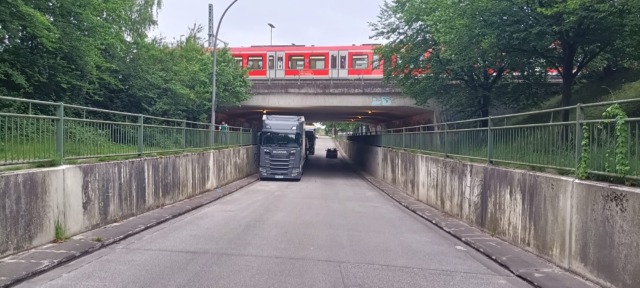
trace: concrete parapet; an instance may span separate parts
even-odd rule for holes
[[[0,247],[0,257],[8,255],[50,242],[54,240],[55,222],[59,221],[68,236],[74,235],[189,198],[251,175],[257,172],[255,161],[256,148],[251,146],[182,155],[73,166],[66,166],[33,171],[22,171],[0,175]]]
[[[576,180],[572,178],[485,165],[410,153],[402,151],[339,141],[338,146],[355,164],[368,173],[392,185],[418,200],[550,261],[561,267],[581,275],[601,285],[611,287],[640,287],[640,189],[600,183]]]
[[[299,81],[297,80],[253,80],[252,93],[256,95],[270,94],[289,93],[319,95],[344,94],[400,94],[401,92],[399,88],[385,82],[381,79],[375,79],[333,80],[303,79]]]

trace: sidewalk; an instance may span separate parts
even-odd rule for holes
[[[62,243],[52,243],[2,259],[0,259],[0,287],[6,287],[20,282],[29,278],[50,270],[60,265],[73,260],[120,241],[213,202],[251,184],[257,180],[257,176],[254,175],[230,184],[226,186],[171,205],[136,216],[123,221],[77,235]]]
[[[469,225],[462,221],[447,215],[409,196],[400,190],[359,170],[342,154],[342,159],[350,163],[356,172],[373,185],[386,194],[398,203],[419,216],[488,257],[512,273],[535,287],[555,288],[600,287],[576,275],[566,271],[543,259],[522,249],[497,238],[493,237],[478,229]]]

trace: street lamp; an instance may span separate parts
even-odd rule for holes
[[[212,140],[214,139],[213,137],[215,129],[215,114],[216,104],[215,106],[216,100],[216,77],[217,55],[217,48],[218,36],[220,29],[221,24],[224,17],[228,11],[238,0],[234,0],[224,11],[218,23],[215,34],[212,36],[214,37],[213,42],[213,68],[212,83],[211,116]]]
[[[269,25],[271,29],[270,30],[270,45],[273,46],[273,29],[276,28],[273,24],[269,23],[268,22],[268,27]]]

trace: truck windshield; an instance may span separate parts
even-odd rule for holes
[[[262,134],[262,139],[261,144],[264,146],[269,146],[290,147],[300,147],[302,143],[301,135],[300,133],[290,134],[269,132]]]

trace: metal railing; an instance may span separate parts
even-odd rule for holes
[[[428,125],[390,129],[378,134],[379,138],[374,140],[370,135],[354,134],[348,138],[352,141],[358,141],[366,144],[387,147],[405,149],[445,156],[450,156],[496,163],[513,164],[526,167],[545,168],[575,173],[580,169],[586,169],[587,174],[640,180],[640,115],[632,115],[617,124],[616,119],[603,117],[603,112],[613,105],[619,105],[623,111],[640,111],[640,98],[626,100],[612,101],[589,104],[579,104],[574,106],[523,113]],[[561,116],[564,111],[569,111],[570,117],[568,121],[563,121]]]
[[[0,96],[0,166],[8,165],[34,163],[56,160],[61,161],[67,160],[153,154],[232,146],[252,145],[255,140],[253,130],[245,128],[217,125],[214,130],[209,123],[192,122],[178,119],[171,119],[99,109],[73,105]]]

